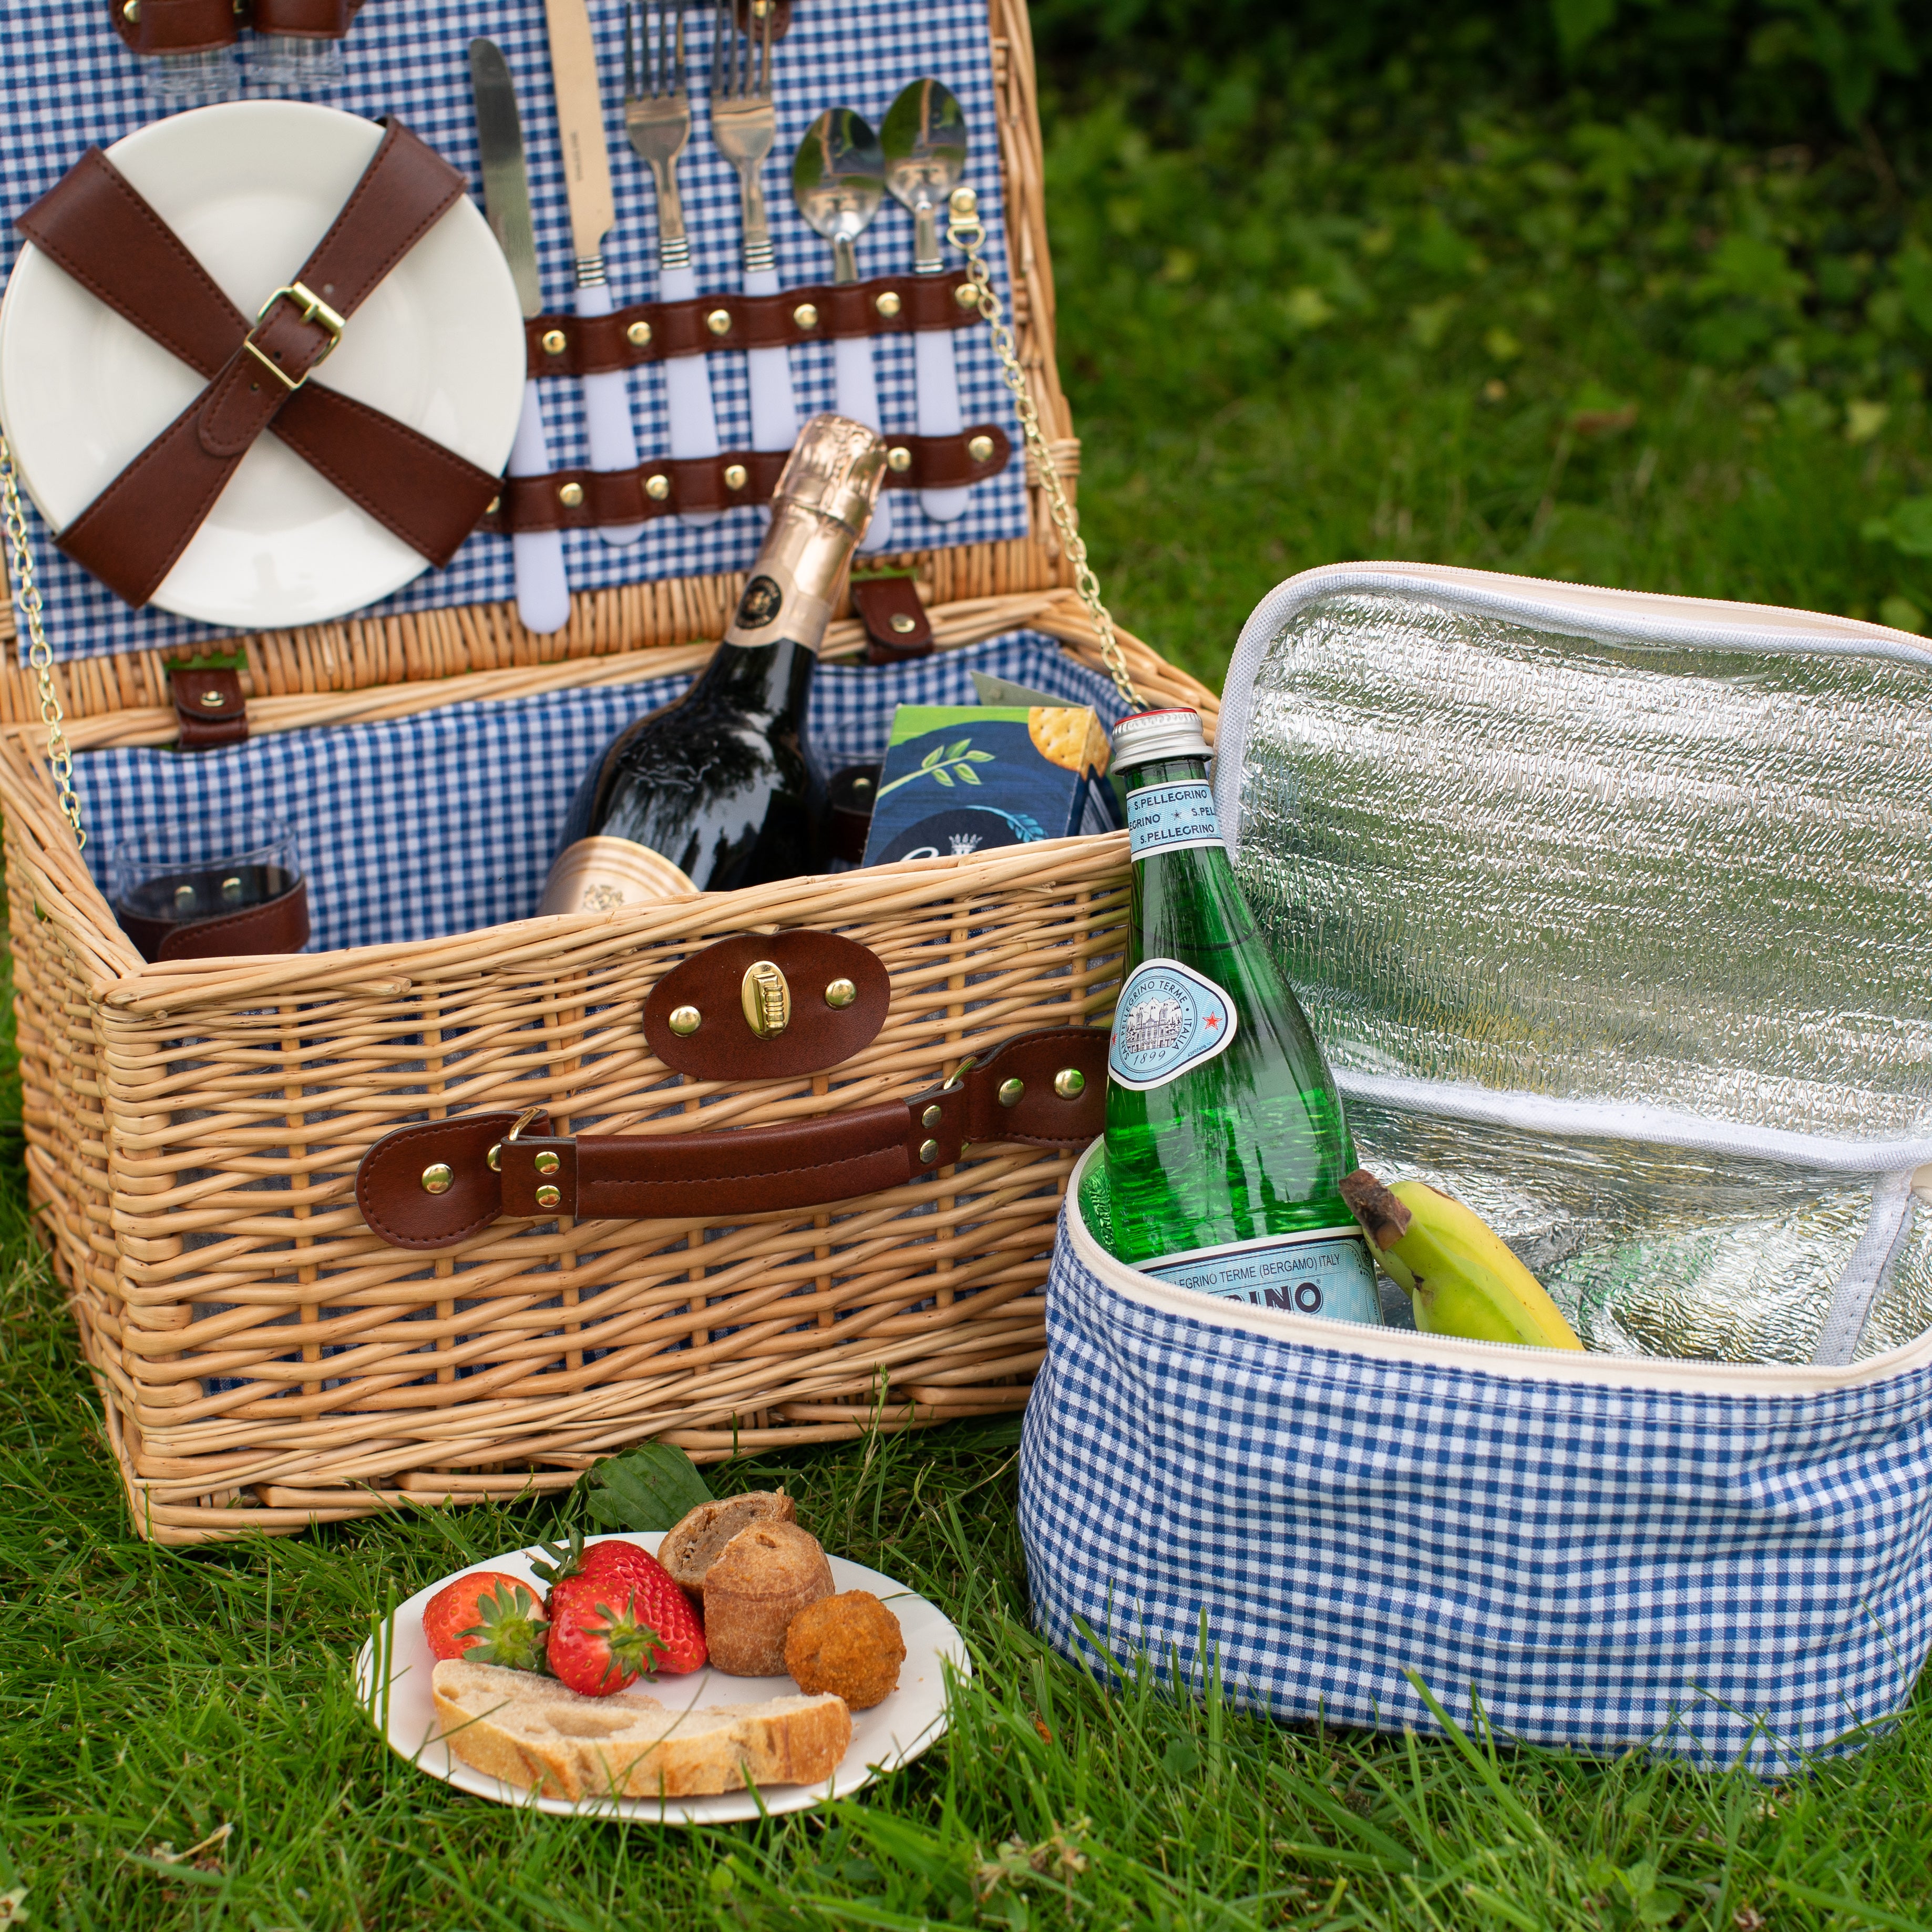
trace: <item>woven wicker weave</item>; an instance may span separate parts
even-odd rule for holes
[[[160,1540],[185,1544],[417,1504],[564,1487],[596,1456],[650,1435],[684,1444],[698,1459],[1018,1408],[1043,1351],[1040,1300],[1069,1156],[987,1143],[956,1168],[829,1210],[754,1215],[728,1228],[696,1221],[502,1223],[434,1260],[386,1246],[363,1225],[352,1191],[362,1154],[402,1121],[544,1102],[561,1132],[665,1133],[790,1121],[919,1092],[971,1054],[1024,1030],[1102,1018],[1113,1001],[1126,892],[1125,837],[1072,840],[774,885],[609,916],[537,920],[426,942],[301,956],[143,964],[112,919],[54,801],[31,678],[11,668],[0,680],[0,767],[31,1190],[71,1298],[138,1526]],[[722,628],[739,579],[647,584],[579,598],[564,632],[536,638],[502,605],[250,639],[244,682],[254,733],[364,722],[472,699],[503,699],[696,668]],[[733,934],[803,926],[844,933],[873,949],[892,974],[890,1016],[872,1044],[828,1076],[724,1089],[670,1074],[644,1045],[638,1011],[656,980],[691,953]],[[1048,544],[1036,540],[914,556],[942,649],[1030,626],[1098,667],[1097,635]],[[991,0],[1022,348],[1044,421],[1074,450],[1055,378],[1030,44],[1022,0]],[[70,662],[55,673],[76,749],[172,741],[163,664],[150,655]],[[1210,694],[1131,638],[1122,643],[1144,695],[1215,709]],[[850,621],[834,628],[829,656],[860,648]]]

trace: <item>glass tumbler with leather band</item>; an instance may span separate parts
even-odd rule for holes
[[[278,821],[259,815],[186,824],[161,824],[112,846],[106,855],[109,897],[117,920],[145,959],[154,961],[232,955],[284,953],[300,950],[310,935],[306,888],[292,833]]]

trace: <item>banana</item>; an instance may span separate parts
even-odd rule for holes
[[[1481,1340],[1580,1351],[1583,1345],[1545,1290],[1498,1236],[1473,1212],[1459,1202],[1419,1181],[1404,1181],[1388,1188],[1366,1169],[1358,1169],[1341,1181],[1341,1193],[1363,1228],[1372,1251],[1385,1272],[1412,1296],[1418,1328],[1424,1331]]]

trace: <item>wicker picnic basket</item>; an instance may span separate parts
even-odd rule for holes
[[[50,776],[50,718],[85,768],[92,752],[172,743],[178,730],[161,651],[46,664],[40,646],[0,675],[0,782],[30,1195],[73,1307],[139,1530],[184,1544],[417,1505],[562,1489],[597,1456],[650,1436],[682,1444],[700,1460],[1020,1408],[1044,1348],[1040,1300],[1071,1152],[989,1136],[962,1160],[854,1199],[719,1217],[504,1220],[433,1254],[386,1243],[357,1205],[357,1169],[371,1148],[402,1126],[545,1108],[550,1132],[667,1136],[790,1126],[926,1094],[1017,1035],[1104,1019],[1113,999],[1128,882],[1124,836],[1071,839],[808,879],[633,911],[526,921],[438,938],[284,956],[144,964],[113,920]],[[252,739],[352,727],[688,674],[706,658],[743,581],[716,575],[580,594],[562,632],[533,636],[502,603],[248,638],[242,680]],[[873,1038],[836,1066],[782,1078],[706,1081],[674,1072],[645,1040],[640,1013],[660,979],[718,941],[802,928],[858,941],[890,974],[890,1007]],[[1128,636],[1112,640],[1074,586],[1082,554],[1056,536],[1034,443],[1030,538],[908,554],[941,653],[1025,627],[1091,669],[1123,665],[1142,699],[1215,707],[1211,694]],[[1053,466],[1070,476],[1078,453],[1058,378],[1030,44],[1024,0],[989,0],[1016,350]],[[836,624],[824,656],[834,664],[864,647],[851,618]]]

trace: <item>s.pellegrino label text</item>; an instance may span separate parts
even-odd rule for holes
[[[1210,847],[1226,848],[1218,824],[1211,788],[1204,781],[1193,780],[1148,787],[1130,794],[1126,805],[1132,859],[1138,860],[1156,853]]]
[[[1130,974],[1119,998],[1108,1050],[1109,1076],[1122,1087],[1142,1091],[1162,1086],[1224,1051],[1238,1030],[1238,1018],[1234,1004],[1222,988],[1175,959],[1156,958],[1145,960]]]
[[[1334,1228],[1269,1236],[1192,1251],[1140,1264],[1142,1271],[1168,1284],[1254,1306],[1372,1324],[1382,1320],[1372,1262],[1359,1229]]]

